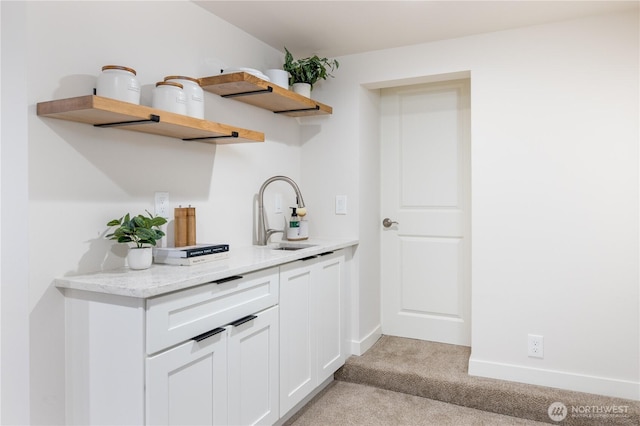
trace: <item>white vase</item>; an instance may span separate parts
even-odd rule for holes
[[[294,92],[306,97],[310,98],[311,96],[311,85],[307,83],[293,83],[292,88]]]
[[[130,269],[136,270],[140,270],[147,269],[151,266],[153,260],[151,247],[145,247],[141,248],[135,247],[130,247],[127,256],[127,261]]]

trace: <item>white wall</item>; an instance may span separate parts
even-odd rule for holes
[[[200,242],[225,241],[235,246],[252,244],[253,199],[263,181],[276,173],[288,175],[299,183],[312,216],[317,196],[305,184],[306,177],[301,173],[301,137],[305,131],[298,120],[206,93],[205,98],[206,119],[264,132],[266,143],[217,146],[112,129],[105,129],[36,116],[36,102],[90,94],[103,64],[120,64],[135,68],[143,88],[142,103],[150,104],[152,86],[165,76],[178,74],[199,77],[218,73],[220,67],[245,66],[264,70],[282,65],[283,54],[242,32],[188,1],[171,2],[26,2],[26,23],[27,81],[29,177],[29,261],[31,266],[28,285],[29,313],[28,323],[17,328],[28,332],[30,346],[29,359],[31,424],[64,424],[64,322],[63,295],[52,286],[54,277],[116,267],[124,264],[122,248],[104,239],[107,221],[128,212],[137,213],[153,209],[154,191],[169,191],[171,207],[191,204],[197,208],[197,237]],[[295,198],[290,186],[273,184],[267,195],[283,193],[285,206],[294,204]],[[321,121],[315,131],[325,125]]]
[[[368,306],[360,307],[363,302],[377,306],[379,275],[373,263],[363,270],[358,266],[363,253],[369,262],[377,256],[377,237],[362,234],[362,224],[367,222],[366,218],[372,218],[371,204],[361,190],[362,185],[371,186],[372,182],[363,172],[371,167],[377,169],[376,154],[372,157],[362,156],[358,141],[359,129],[357,125],[360,116],[358,100],[336,94],[352,92],[354,87],[348,71],[342,66],[335,72],[336,78],[321,81],[314,86],[312,97],[333,107],[333,115],[303,119],[302,170],[303,180],[314,198],[308,198],[321,208],[310,214],[310,232],[333,237],[346,238],[360,238],[360,243],[354,255],[354,260],[349,267],[351,276],[350,309],[351,353],[359,354],[366,350],[366,335],[379,327],[379,314],[374,314],[375,321],[368,321]],[[347,195],[347,215],[335,215],[335,195]],[[377,177],[372,184],[377,189]],[[373,208],[377,210],[377,203],[373,203]],[[366,280],[365,289],[361,284]]]
[[[343,57],[335,79],[317,85],[313,96],[335,108],[333,116],[296,120],[206,94],[207,119],[266,132],[266,144],[214,146],[36,117],[37,101],[89,94],[101,66],[113,62],[136,68],[143,87],[143,102],[148,102],[152,83],[172,73],[202,76],[221,66],[277,67],[283,55],[188,2],[26,2],[25,18],[2,2],[2,125],[2,411],[3,419],[15,419],[34,424],[64,424],[63,299],[51,285],[55,276],[122,265],[122,252],[103,239],[106,221],[128,211],[152,209],[153,191],[169,191],[172,206],[192,203],[198,210],[198,240],[251,244],[252,199],[262,181],[273,174],[287,174],[299,182],[310,210],[311,235],[357,237],[363,242],[352,262],[352,344],[357,350],[379,331],[379,188],[376,88],[437,75],[470,70],[472,86],[473,203],[473,373],[532,382],[531,369],[550,370],[543,380],[562,387],[586,390],[637,397],[638,391],[638,123],[638,16],[614,15]],[[24,75],[28,91],[25,98],[9,99],[5,89],[6,39],[25,39],[26,62],[12,65],[11,72]],[[526,358],[526,333],[545,335],[545,360]],[[19,188],[29,177],[28,223],[7,223],[7,211],[24,218],[26,192],[8,188],[8,177]],[[19,114],[7,125],[6,101],[28,106],[28,115]],[[334,215],[333,196],[348,195],[348,215]],[[6,248],[29,253],[29,271],[7,255]],[[28,243],[10,238],[9,229],[28,230]],[[15,160],[6,159],[7,149],[16,149]],[[30,338],[7,348],[19,336]],[[11,19],[27,25],[5,26]],[[288,196],[288,187],[272,188]],[[139,166],[142,156],[151,166]],[[23,401],[30,387],[30,402]]]
[[[344,147],[350,153],[375,162],[376,140],[369,140],[378,124],[375,108],[365,104],[375,97],[361,94],[368,89],[425,81],[449,73],[470,72],[472,113],[472,353],[470,368],[472,374],[640,399],[638,200],[638,85],[639,71],[638,12],[570,21],[342,57],[338,78],[325,88],[337,115],[317,138],[332,148],[346,141],[355,147]],[[355,340],[363,339],[379,319],[378,298],[372,297],[363,277],[376,275],[368,270],[380,260],[376,252],[366,252],[360,243],[359,327]],[[359,211],[360,242],[380,231],[380,211]],[[527,358],[528,333],[544,335],[545,359]],[[359,197],[374,201],[379,184],[360,182]],[[376,176],[369,164],[360,167],[359,178]],[[333,181],[347,179],[348,173],[334,169]],[[348,138],[338,141],[338,133]]]
[[[21,2],[0,2],[1,19],[1,111],[0,156],[1,208],[0,213],[2,220],[0,228],[1,298],[0,308],[2,329],[0,343],[0,388],[1,424],[29,424],[29,370],[28,357],[29,345],[28,322],[28,254],[28,209],[27,186],[28,174],[27,153],[27,102],[24,96],[26,89],[26,38],[23,32],[26,18],[25,4]]]

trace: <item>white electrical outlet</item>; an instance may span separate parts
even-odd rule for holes
[[[169,218],[169,192],[155,192],[155,215],[167,219]]]
[[[528,357],[543,358],[544,356],[544,340],[543,336],[539,335],[535,335],[529,334],[528,337]]]

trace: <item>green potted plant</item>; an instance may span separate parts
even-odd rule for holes
[[[321,58],[316,55],[306,58],[294,60],[293,56],[285,46],[285,62],[282,68],[290,74],[289,82],[295,92],[303,95],[309,97],[314,84],[320,79],[325,80],[329,77],[333,77],[332,72],[339,67],[339,63],[336,59],[330,60],[327,58]]]
[[[152,263],[152,246],[155,246],[157,241],[166,235],[159,227],[168,222],[164,217],[154,216],[146,210],[147,216],[140,214],[132,217],[129,213],[119,219],[114,219],[108,222],[106,226],[117,227],[112,233],[106,235],[107,239],[116,240],[120,243],[132,244],[127,255],[128,264],[131,269],[146,269],[150,267]]]

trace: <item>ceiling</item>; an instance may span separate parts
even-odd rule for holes
[[[638,10],[639,1],[522,1],[518,0],[506,1],[398,1],[295,1],[252,1],[236,0],[232,1],[193,1],[198,5],[282,52],[285,46],[297,57],[317,54],[323,57],[333,57],[471,35],[613,12]]]

